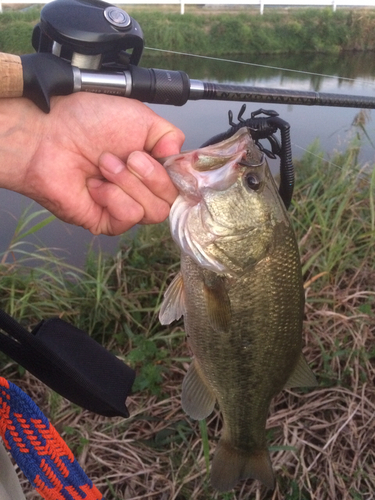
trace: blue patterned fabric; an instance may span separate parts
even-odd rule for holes
[[[0,433],[5,445],[25,475],[39,494],[46,500],[105,500],[79,465],[65,442],[34,402],[18,387],[0,376]]]

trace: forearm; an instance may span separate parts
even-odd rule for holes
[[[22,98],[11,98],[7,99],[0,99],[0,187],[16,191],[20,191],[25,181],[26,172],[29,164],[38,147],[42,135],[41,131],[42,125],[42,113],[34,104],[27,100]]]

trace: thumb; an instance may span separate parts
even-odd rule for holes
[[[176,154],[178,154],[180,151],[185,139],[185,136],[182,131],[176,128],[174,128],[165,133],[159,138],[158,138],[153,146],[149,150],[153,157],[158,158]]]

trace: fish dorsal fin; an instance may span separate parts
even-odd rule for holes
[[[178,319],[183,315],[184,315],[186,310],[185,303],[184,287],[183,280],[181,272],[179,272],[172,281],[166,291],[164,297],[159,314],[159,320],[162,325],[167,325]]]
[[[251,452],[247,452],[234,446],[228,441],[222,438],[219,442],[213,460],[211,472],[211,483],[214,488],[221,492],[228,491],[234,488],[240,480],[250,478],[259,480],[269,489],[274,489],[275,485],[275,481],[269,454],[267,449],[258,450]]]
[[[210,324],[214,330],[220,333],[228,332],[230,328],[231,314],[231,305],[225,285],[224,278],[221,276],[207,271],[204,275],[204,295],[206,303],[208,319]]]
[[[285,385],[284,389],[296,387],[312,387],[318,385],[316,378],[304,357],[302,353],[301,355],[295,369]]]
[[[213,411],[216,399],[214,394],[206,381],[196,360],[194,358],[184,378],[182,386],[182,408],[190,417],[196,420],[202,420],[210,415]]]

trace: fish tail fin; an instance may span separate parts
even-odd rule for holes
[[[211,485],[216,489],[220,491],[228,491],[234,488],[240,480],[251,478],[259,480],[269,489],[274,489],[275,485],[275,480],[269,455],[268,449],[258,450],[250,454],[236,448],[229,442],[221,439],[216,450],[212,464],[211,475]]]

